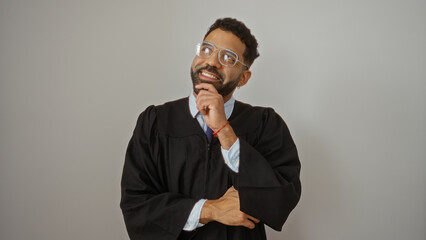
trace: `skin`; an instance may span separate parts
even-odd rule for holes
[[[194,88],[194,95],[196,99],[197,108],[203,116],[206,123],[215,133],[227,123],[224,107],[224,103],[231,98],[235,88],[230,93],[225,96],[220,95],[217,89],[226,84],[233,84],[240,87],[245,85],[251,77],[251,71],[247,69],[239,63],[232,67],[225,67],[220,64],[216,51],[210,58],[206,59],[195,56],[191,68],[192,72],[196,74],[199,69],[205,69],[194,76],[200,79],[202,83],[196,82]],[[240,201],[238,192],[232,185],[223,196],[215,200],[207,200],[202,209],[199,222],[204,224],[212,221],[216,221],[231,226],[242,226],[253,229],[259,220],[240,211]],[[216,29],[209,34],[204,40],[212,43],[223,48],[229,49],[238,54],[240,61],[244,61],[242,55],[245,50],[245,44],[236,36],[230,32],[227,32],[220,29]],[[222,147],[227,150],[236,142],[237,136],[229,124],[218,132],[218,138]],[[200,74],[204,71],[219,78],[217,80]],[[209,66],[215,70],[207,71],[205,68]]]

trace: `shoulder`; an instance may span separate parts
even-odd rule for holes
[[[232,125],[238,137],[242,137],[253,144],[253,146],[262,141],[268,141],[271,139],[279,139],[283,140],[284,147],[287,148],[295,146],[290,133],[288,126],[279,114],[271,107],[253,106],[240,102],[236,102],[235,108],[237,111]]]
[[[194,120],[190,114],[189,108],[188,97],[183,98],[172,101],[170,101],[160,105],[152,105],[147,108],[140,115],[138,122],[146,122],[143,125],[150,129],[155,129],[160,135],[177,136],[175,137],[185,136],[191,134],[197,133],[197,128],[192,127]]]
[[[164,117],[177,112],[182,113],[187,107],[188,109],[188,97],[183,98],[172,101],[170,101],[160,105],[151,105],[149,106],[140,114],[139,119],[151,120],[155,120],[159,117]]]
[[[249,104],[238,101],[235,102],[234,110],[231,117],[231,122],[235,127],[239,134],[243,135],[249,132],[256,132],[260,131],[265,128],[275,127],[280,126],[285,126],[285,123],[278,113],[276,113],[274,109],[270,107],[257,106],[253,106]]]
[[[188,109],[188,97],[184,97],[186,98],[182,98],[175,100],[167,102],[161,105],[155,106],[157,112],[161,114],[166,114],[170,112],[176,111],[180,111],[180,112],[186,109]]]
[[[259,119],[259,120],[263,121],[268,118],[272,117],[273,118],[281,118],[278,113],[276,113],[274,109],[270,107],[257,106],[253,106],[249,104],[243,102],[237,101],[235,101],[234,111],[235,113],[234,117],[237,118]]]

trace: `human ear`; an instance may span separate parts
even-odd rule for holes
[[[248,81],[250,79],[251,75],[252,74],[250,70],[245,70],[242,74],[238,84],[237,86],[240,87],[244,86]]]

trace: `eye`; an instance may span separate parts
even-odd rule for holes
[[[222,56],[222,58],[223,62],[227,65],[234,65],[236,61],[236,56],[233,54],[229,52],[225,52]]]
[[[207,45],[202,45],[200,48],[200,55],[205,56],[210,56],[212,54],[213,50],[213,48],[211,46]]]

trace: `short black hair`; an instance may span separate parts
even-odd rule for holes
[[[245,50],[243,54],[244,59],[246,64],[250,67],[256,58],[260,55],[257,49],[258,43],[255,37],[251,33],[250,29],[246,27],[246,25],[240,21],[236,19],[232,18],[219,18],[210,26],[207,32],[204,37],[204,39],[214,30],[219,28],[219,29],[233,33],[236,36],[245,44]]]

